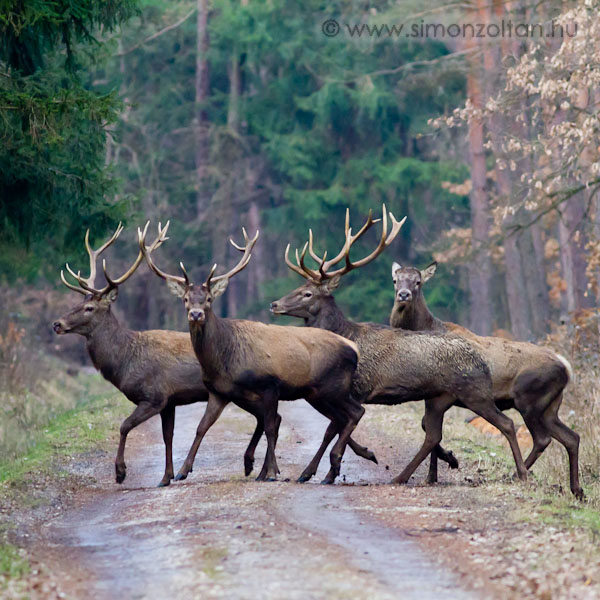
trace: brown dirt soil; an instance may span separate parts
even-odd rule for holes
[[[440,467],[440,486],[421,486],[425,473],[423,465],[407,487],[386,485],[412,455],[422,438],[418,422],[418,409],[369,407],[354,436],[377,453],[379,466],[357,458],[347,450],[338,486],[317,485],[329,466],[325,459],[314,483],[293,483],[319,443],[327,422],[303,402],[279,404],[283,420],[278,445],[280,482],[262,483],[243,477],[242,456],[254,426],[254,419],[231,407],[204,440],[189,478],[165,488],[155,488],[163,470],[163,449],[158,418],[131,433],[127,450],[128,477],[121,487],[113,482],[112,458],[101,452],[75,458],[69,466],[71,475],[39,492],[51,499],[41,508],[11,506],[11,518],[16,525],[12,540],[25,547],[35,566],[23,594],[33,598],[287,598],[375,599],[542,598],[598,598],[600,567],[594,541],[578,530],[562,530],[518,519],[519,511],[533,510],[525,483],[486,484],[470,464],[452,472]],[[174,448],[176,468],[182,463],[204,406],[178,408]],[[260,467],[265,446],[262,440],[255,464]],[[400,416],[390,432],[391,414]]]

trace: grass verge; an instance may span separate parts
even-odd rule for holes
[[[31,571],[27,551],[15,544],[15,531],[21,519],[33,511],[45,511],[54,502],[77,487],[82,476],[75,474],[69,467],[75,457],[84,453],[113,450],[118,432],[118,425],[130,410],[130,404],[97,374],[81,373],[75,377],[60,375],[49,385],[69,397],[63,400],[71,409],[59,413],[41,429],[33,430],[24,446],[27,450],[15,456],[0,460],[0,597],[28,597],[25,581]]]

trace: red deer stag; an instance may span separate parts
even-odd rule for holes
[[[530,343],[508,340],[496,337],[479,336],[459,325],[437,319],[428,308],[422,292],[422,287],[435,273],[437,266],[435,262],[422,271],[411,267],[403,267],[394,262],[392,272],[395,291],[395,300],[390,319],[391,326],[414,331],[428,330],[453,333],[476,345],[490,367],[494,397],[497,406],[502,410],[514,408],[519,411],[531,433],[534,445],[524,464],[529,470],[553,438],[563,445],[568,453],[570,470],[570,490],[580,500],[585,496],[579,482],[578,463],[579,435],[570,429],[560,420],[558,413],[562,400],[563,391],[572,373],[570,365],[566,359],[548,349]]]
[[[519,477],[525,480],[527,473],[518,446],[513,422],[497,409],[493,401],[489,369],[479,353],[465,340],[449,334],[431,334],[407,332],[369,323],[355,323],[348,320],[336,304],[332,294],[345,274],[374,260],[394,239],[403,223],[396,221],[391,213],[392,230],[387,234],[387,214],[384,204],[382,235],[376,248],[369,256],[352,263],[348,255],[352,246],[374,223],[371,212],[362,228],[354,236],[349,226],[349,213],[346,214],[346,241],[340,253],[330,260],[326,260],[326,254],[321,258],[314,252],[312,231],[301,253],[296,252],[296,265],[289,260],[289,244],[286,249],[285,260],[289,268],[308,280],[305,284],[271,305],[272,312],[302,318],[308,326],[330,330],[356,342],[361,357],[353,380],[352,395],[363,404],[400,404],[408,401],[425,399],[426,407],[424,421],[426,436],[423,445],[411,462],[392,482],[405,484],[422,460],[441,442],[443,417],[446,410],[459,398],[472,410],[494,425],[506,436],[512,449]],[[324,449],[332,438],[332,431],[328,429],[322,446],[301,477],[310,478],[315,471]],[[317,271],[307,267],[304,261],[307,248],[318,265]],[[335,271],[330,268],[343,260],[346,264]]]
[[[245,247],[240,247],[230,241],[243,254],[237,265],[223,275],[215,275],[215,264],[204,283],[195,286],[190,280],[184,267],[180,262],[183,277],[168,274],[157,267],[152,261],[150,248],[146,248],[143,233],[139,232],[140,247],[150,267],[157,275],[166,280],[172,292],[183,299],[188,317],[192,344],[203,371],[205,385],[222,410],[230,400],[247,402],[255,406],[263,415],[268,444],[265,462],[261,478],[274,481],[279,471],[276,463],[275,450],[278,429],[277,406],[279,399],[304,399],[332,421],[331,429],[340,435],[330,454],[331,469],[323,481],[332,484],[339,473],[342,456],[350,435],[364,412],[360,404],[350,396],[350,388],[358,357],[356,345],[343,337],[324,331],[317,332],[293,327],[284,327],[245,320],[221,318],[212,310],[212,302],[226,290],[230,278],[246,267],[259,234],[250,240],[244,229]],[[198,445],[204,432],[201,427],[182,468],[182,474],[191,469]]]
[[[97,257],[117,239],[123,229],[120,223],[113,236],[95,251],[89,244],[89,229],[85,237],[85,245],[90,259],[90,275],[86,279],[66,266],[79,285],[70,284],[61,270],[61,280],[68,288],[85,296],[84,300],[54,323],[53,328],[57,334],[78,333],[86,338],[86,348],[95,367],[137,407],[122,424],[120,430],[120,442],[115,464],[117,483],[122,483],[126,475],[124,456],[126,438],[131,430],[151,417],[160,413],[166,456],[165,473],[158,486],[167,486],[173,478],[172,443],[176,406],[208,400],[209,394],[202,381],[202,373],[187,333],[170,331],[132,331],[122,326],[111,311],[111,305],[116,300],[119,286],[133,274],[144,259],[141,250],[132,266],[121,277],[114,279],[108,276],[104,260],[103,266],[107,284],[104,288],[95,288]],[[249,405],[243,407],[257,417],[257,426],[244,457],[246,476],[251,472],[254,461],[254,452],[263,431],[262,416]],[[149,251],[159,247],[166,239],[167,224],[164,229],[159,226],[157,239],[149,247]],[[215,413],[210,403],[206,410],[208,414]]]

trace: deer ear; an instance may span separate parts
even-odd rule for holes
[[[105,303],[110,304],[114,302],[117,299],[118,295],[118,288],[116,287],[112,287],[114,288],[110,288],[103,296],[102,299]]]
[[[437,263],[435,260],[434,262],[430,264],[427,268],[422,271],[421,270],[421,275],[422,283],[424,283],[433,277],[436,271],[437,267]]]
[[[177,281],[178,280],[167,279],[167,286],[171,293],[176,296],[180,298],[184,296],[186,291],[186,287],[184,283]]]
[[[339,275],[335,275],[330,279],[326,280],[322,286],[322,288],[326,293],[330,293],[338,287],[341,280],[341,274],[337,274]]]
[[[400,264],[396,262],[393,262],[392,269],[392,277],[395,275],[396,271],[402,268]]]
[[[229,283],[229,278],[224,278],[226,279],[222,279],[211,285],[210,289],[213,299],[218,297],[224,293],[227,288]]]

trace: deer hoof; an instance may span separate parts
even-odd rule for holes
[[[181,481],[186,479],[187,478],[187,474],[182,473],[178,473],[175,477],[174,480],[177,481]]]
[[[405,484],[407,483],[409,478],[399,476],[391,480],[390,484]]]
[[[161,488],[162,487],[166,487],[170,485],[170,479],[166,480],[161,480],[157,486],[157,487]]]
[[[125,480],[126,476],[126,467],[120,468],[117,467],[116,471],[116,475],[115,477],[116,483],[120,484]]]
[[[585,495],[582,488],[580,488],[572,492],[573,493],[578,501],[582,501],[582,502],[586,500]]]
[[[254,463],[254,459],[244,458],[244,465],[245,475],[246,477],[250,475],[253,469]]]
[[[314,473],[305,471],[298,477],[296,481],[299,483],[304,483],[310,480],[314,475]]]
[[[367,460],[374,462],[375,464],[379,464],[375,454],[373,452],[369,451],[367,456]]]
[[[448,465],[450,469],[458,469],[459,467],[459,463],[458,461],[452,452],[453,451],[448,451]]]

